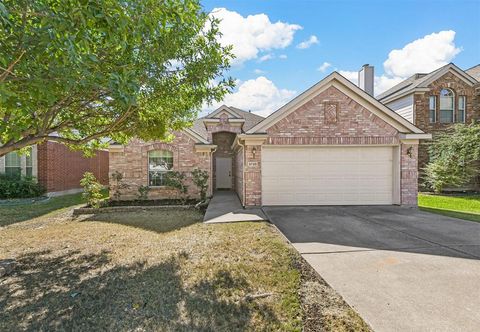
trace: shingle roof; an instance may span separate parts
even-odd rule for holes
[[[474,78],[479,82],[480,82],[480,64],[477,65],[469,69],[465,70],[466,73]]]
[[[265,118],[255,114],[248,111],[245,111],[238,108],[229,106],[230,109],[237,114],[238,114],[238,118],[245,119],[243,126],[243,131],[245,132],[260,122]],[[210,117],[207,114],[206,116],[199,118],[193,122],[191,129],[192,130],[203,138],[207,139],[208,135],[203,120]]]
[[[427,74],[417,73],[384,92],[380,94],[376,97],[379,101],[388,97],[389,99],[394,98],[399,95],[405,92],[419,88],[426,88],[428,84],[424,84],[431,78],[440,71],[441,71],[448,67],[452,67],[467,74],[471,76],[478,81],[478,78],[468,72],[471,71],[480,75],[480,70],[479,65],[470,69],[466,71],[462,71],[462,70],[451,63],[450,63]]]

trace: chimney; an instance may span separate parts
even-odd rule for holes
[[[369,65],[370,64],[364,64],[358,74],[358,86],[367,93],[372,96],[374,95],[374,67]]]

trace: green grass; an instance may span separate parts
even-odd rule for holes
[[[81,193],[76,194],[62,196],[53,197],[46,201],[41,201],[30,204],[24,204],[12,206],[0,206],[0,227],[3,226],[32,219],[38,217],[57,211],[62,210],[77,205],[85,203]],[[104,197],[108,197],[108,191],[103,192]]]
[[[421,210],[457,218],[473,221],[480,222],[480,194],[460,195],[435,195],[419,194],[418,200],[418,204]]]

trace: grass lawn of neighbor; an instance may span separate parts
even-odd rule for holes
[[[418,201],[419,208],[425,211],[462,219],[473,221],[480,222],[480,194],[449,195],[441,195],[419,194]]]
[[[29,206],[0,207],[0,260],[15,259],[13,271],[0,278],[0,331],[37,330],[64,330],[91,331],[95,330],[140,331],[302,331],[369,331],[369,327],[299,256],[269,223],[202,224],[202,213],[195,210],[144,211],[83,216],[74,218],[68,206],[81,203],[80,195],[72,195]]]

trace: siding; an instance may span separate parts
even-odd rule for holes
[[[387,106],[400,115],[409,121],[413,123],[413,94],[411,94],[387,104],[385,105]]]

